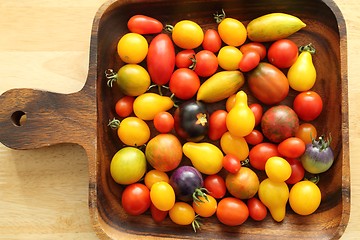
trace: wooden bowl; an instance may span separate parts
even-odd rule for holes
[[[346,35],[345,21],[333,0],[274,0],[270,2],[266,0],[249,1],[245,0],[185,0],[179,1],[149,0],[113,0],[106,3],[100,8],[95,17],[92,30],[89,72],[86,83],[81,91],[71,94],[61,94],[30,89],[15,89],[5,92],[0,98],[0,139],[3,144],[16,149],[31,149],[66,142],[77,143],[86,149],[89,162],[89,208],[94,229],[100,238],[127,238],[175,238],[188,239],[197,237],[207,239],[337,239],[342,235],[348,222],[350,210],[350,198],[349,153]],[[135,217],[127,215],[122,209],[120,199],[123,186],[117,185],[110,176],[109,165],[113,154],[123,146],[118,139],[114,131],[107,126],[108,120],[115,116],[114,105],[121,95],[116,87],[110,89],[107,85],[104,73],[106,69],[111,68],[117,71],[123,63],[117,57],[116,46],[120,37],[128,31],[126,24],[128,19],[135,14],[142,14],[154,17],[167,24],[173,24],[182,19],[194,20],[205,29],[212,28],[216,29],[216,25],[212,18],[213,13],[225,10],[227,16],[239,19],[245,24],[256,17],[273,12],[284,12],[300,17],[308,26],[290,37],[299,45],[311,43],[316,47],[317,52],[314,56],[314,62],[318,75],[317,82],[313,90],[318,92],[323,98],[324,106],[321,116],[313,123],[317,128],[319,134],[331,133],[333,139],[331,144],[335,154],[335,162],[329,171],[321,175],[319,186],[322,192],[322,202],[318,210],[310,216],[298,216],[288,207],[285,219],[280,223],[274,222],[269,214],[262,223],[249,219],[240,227],[230,227],[223,225],[214,217],[205,220],[200,232],[194,233],[191,227],[176,226],[168,218],[161,224],[154,224],[149,213]],[[296,93],[291,90],[289,96],[283,103],[290,105]],[[224,107],[223,101],[211,107]],[[249,103],[257,101],[250,96]],[[152,127],[152,135],[157,134]],[[243,90],[248,91],[246,83]],[[22,121],[26,115],[26,122]]]

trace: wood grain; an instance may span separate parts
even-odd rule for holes
[[[37,150],[19,151],[11,150],[1,145],[1,162],[4,167],[1,171],[0,179],[1,189],[1,212],[7,213],[0,218],[0,235],[5,238],[20,239],[48,239],[65,238],[72,239],[87,238],[97,238],[91,227],[87,208],[88,186],[89,177],[87,157],[84,150],[77,145],[69,144],[64,144],[56,146],[42,148]],[[89,43],[92,20],[97,9],[101,3],[94,1],[78,1],[74,4],[70,1],[64,1],[60,4],[50,1],[28,1],[25,5],[21,6],[11,1],[2,1],[0,9],[1,13],[0,29],[1,33],[7,33],[8,38],[1,38],[0,52],[1,68],[1,92],[14,88],[22,87],[46,89],[62,93],[75,93],[85,84],[88,68]],[[349,51],[349,94],[350,144],[351,168],[352,172],[359,168],[354,159],[360,155],[356,148],[356,141],[360,142],[359,135],[358,116],[356,112],[356,97],[359,92],[359,87],[356,81],[356,55],[353,51]],[[348,49],[358,49],[356,41],[359,37],[358,17],[355,10],[360,5],[354,1],[336,1],[345,16],[348,30]],[[356,204],[352,204],[351,212],[350,221],[343,238],[355,238],[360,233],[356,229],[356,223],[360,221],[359,213]],[[352,203],[359,197],[357,192],[360,182],[355,173],[351,174],[352,190]],[[68,33],[59,35],[54,29]],[[17,19],[11,23],[9,19]],[[32,9],[27,8],[32,5]]]

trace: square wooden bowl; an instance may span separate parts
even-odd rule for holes
[[[0,139],[3,144],[16,149],[36,148],[64,142],[78,143],[87,151],[89,162],[89,208],[94,229],[100,238],[127,239],[150,239],[167,238],[190,239],[194,238],[213,239],[339,239],[348,224],[350,209],[350,186],[347,79],[347,51],[345,22],[336,4],[331,0],[221,0],[182,0],[177,1],[155,0],[112,0],[104,4],[96,14],[93,25],[91,43],[89,73],[85,86],[81,91],[71,94],[61,94],[28,89],[13,89],[0,96],[0,103],[2,107],[0,111]],[[111,177],[109,167],[113,154],[123,146],[114,132],[107,126],[108,120],[116,116],[113,105],[122,96],[116,87],[109,89],[104,73],[109,67],[117,71],[123,64],[117,55],[116,49],[117,43],[121,36],[128,32],[126,23],[131,16],[138,14],[151,16],[166,24],[175,24],[178,20],[189,19],[195,21],[205,29],[211,28],[216,29],[216,25],[211,16],[223,8],[228,16],[238,19],[246,25],[251,20],[264,14],[275,12],[282,12],[298,16],[308,26],[290,37],[298,45],[313,44],[317,51],[313,58],[318,75],[316,84],[313,89],[322,96],[324,105],[322,115],[313,122],[320,134],[332,133],[332,145],[336,159],[330,170],[322,174],[319,186],[322,192],[322,203],[314,214],[307,216],[296,215],[288,206],[285,219],[280,223],[275,222],[269,214],[264,221],[258,222],[248,219],[243,225],[236,227],[225,226],[214,217],[204,220],[200,232],[194,233],[191,227],[175,226],[168,217],[162,224],[155,224],[149,213],[139,216],[129,216],[122,208],[120,199],[123,187],[115,183]],[[288,97],[283,103],[291,106],[292,101],[297,92],[291,90]],[[26,114],[27,121],[23,126],[20,122],[20,118]],[[250,96],[249,103],[256,101]],[[242,90],[248,91],[246,83]],[[156,131],[152,128],[153,136]]]

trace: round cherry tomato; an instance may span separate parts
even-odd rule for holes
[[[206,198],[201,196],[198,198],[202,201],[193,201],[192,205],[195,212],[197,214],[202,217],[210,217],[215,214],[215,213],[217,209],[217,202],[215,198],[210,195],[207,195]]]
[[[128,21],[127,25],[129,30],[134,33],[143,34],[154,34],[162,32],[163,28],[163,24],[161,22],[154,18],[143,15],[133,15]]]
[[[285,181],[288,184],[294,184],[304,179],[305,171],[302,164],[298,159],[290,158],[286,158],[286,159],[290,165],[292,170],[291,176]]]
[[[168,211],[162,211],[158,209],[154,206],[155,205],[151,203],[150,208],[150,212],[153,219],[156,223],[159,223],[163,221],[166,217],[168,213]]]
[[[151,201],[157,209],[161,210],[162,211],[167,211],[171,209],[174,206],[175,202],[175,194],[174,190],[170,184],[166,182],[162,181],[160,181],[153,184],[150,190],[150,197]]]
[[[204,187],[208,190],[210,195],[217,199],[220,199],[224,197],[226,193],[226,187],[225,180],[220,176],[216,174],[215,175],[211,175],[207,176],[204,180]]]
[[[119,125],[117,132],[119,139],[125,144],[131,146],[140,146],[144,144],[149,140],[150,136],[150,129],[146,122],[143,120],[137,117],[131,117],[131,116],[122,120]]]
[[[170,209],[169,214],[170,219],[175,223],[179,225],[187,225],[192,224],[195,220],[195,212],[191,205],[187,204],[189,203],[181,202],[176,202],[173,207],[174,208]]]
[[[133,111],[133,103],[135,99],[134,97],[130,96],[125,96],[121,98],[116,102],[115,109],[116,113],[121,117],[128,117]]]
[[[319,116],[322,111],[323,105],[322,99],[319,94],[313,91],[305,91],[307,92],[302,92],[297,95],[294,100],[293,104],[293,108],[296,113],[301,120],[307,121],[311,121],[315,119]]]
[[[174,119],[172,115],[168,112],[160,112],[156,114],[153,120],[154,126],[158,132],[159,131],[161,133],[167,133],[171,131],[174,127]]]
[[[164,172],[159,170],[153,169],[149,171],[145,174],[144,182],[146,186],[150,189],[151,189],[152,185],[157,182],[164,181],[162,182],[169,182],[169,178],[167,174]]]
[[[195,54],[195,65],[193,69],[198,76],[203,77],[208,77],[212,75],[217,71],[218,65],[218,61],[216,55],[212,52],[208,50],[202,50]]]
[[[243,55],[239,49],[233,46],[224,46],[219,50],[217,58],[218,58],[218,62],[219,66],[225,70],[236,70],[239,68],[239,64],[241,59]]]
[[[241,167],[241,164],[239,159],[235,156],[231,154],[226,154],[223,158],[223,165],[224,169],[231,173],[235,173],[239,171]]]
[[[290,137],[286,139],[279,143],[278,147],[278,151],[282,156],[290,158],[297,158],[301,156],[305,151],[305,144],[300,138],[294,137]]]
[[[306,180],[297,183],[291,188],[289,196],[289,202],[292,209],[292,210],[298,214],[303,215],[307,215],[311,214],[316,211],[316,210],[319,206],[321,202],[321,192],[318,186],[314,183],[310,181]]]
[[[225,18],[219,23],[218,28],[218,32],[221,38],[227,45],[236,47],[241,45],[246,41],[247,37],[247,32],[245,26],[239,20],[232,18],[227,18],[229,17]]]
[[[244,72],[248,72],[254,69],[260,62],[260,56],[257,52],[253,51],[248,51],[244,53],[239,63],[239,67],[240,71]]]
[[[219,201],[216,213],[216,215],[219,221],[224,224],[230,226],[235,226],[243,224],[247,219],[249,215],[249,211],[247,206],[242,200],[232,197],[226,197]]]
[[[268,52],[268,58],[269,62],[279,68],[289,68],[296,60],[298,56],[298,48],[296,44],[291,40],[287,39],[281,39],[276,41],[269,47]]]
[[[192,49],[184,49],[186,50],[182,50],[177,53],[175,59],[175,64],[177,68],[189,68],[193,63],[192,59],[193,59],[195,55],[195,51]]]
[[[275,156],[274,157],[270,157],[266,162],[265,167],[265,171],[270,180],[274,182],[284,182],[291,176],[291,172],[292,170],[290,165],[284,158]]]
[[[295,136],[303,140],[305,144],[308,144],[312,142],[312,139],[317,139],[317,131],[315,127],[315,126],[310,123],[304,123],[299,125],[299,128]]]
[[[176,23],[172,30],[172,38],[175,44],[179,47],[185,49],[193,49],[198,47],[202,44],[204,37],[204,33],[201,27],[196,23],[192,21],[188,20],[183,20]]]
[[[260,170],[264,170],[265,168],[266,161],[271,157],[275,156],[279,156],[279,153],[277,149],[277,145],[272,143],[263,142],[254,146],[250,151],[249,154],[249,158],[251,166],[252,166],[256,169]]]
[[[202,45],[203,49],[208,50],[214,53],[218,52],[220,50],[222,43],[222,41],[219,34],[216,30],[212,29],[208,29],[205,33],[204,38]]]
[[[255,119],[255,126],[259,125],[260,124],[263,113],[263,108],[260,104],[256,103],[253,103],[249,105],[249,107],[252,111],[254,113]]]
[[[258,198],[254,197],[247,200],[247,205],[249,210],[249,214],[252,219],[256,221],[262,221],[267,215],[267,209],[266,207]]]
[[[187,100],[193,97],[196,93],[200,86],[200,80],[198,76],[195,72],[190,69],[186,68],[180,68],[176,70],[175,70],[172,75],[170,79],[169,86],[170,90],[176,97],[181,99],[183,100]]]
[[[246,52],[250,51],[254,51],[258,53],[260,57],[261,61],[262,60],[266,57],[266,48],[262,43],[256,42],[251,42],[244,44],[240,47],[240,51],[244,54]]]
[[[150,192],[148,188],[143,184],[139,183],[135,183],[128,185],[124,190],[122,194],[122,206],[127,213],[131,215],[140,215],[146,211],[150,206],[151,201],[150,200]]]
[[[248,135],[244,137],[247,143],[251,145],[256,145],[262,142],[264,137],[263,136],[263,135],[259,130],[255,129],[253,129],[251,133]]]
[[[128,63],[132,63],[134,64],[142,62],[144,60],[148,53],[148,48],[149,46],[147,40],[141,35],[137,33],[128,33],[123,36],[120,39],[117,46],[117,50],[118,54],[123,62]]]
[[[210,116],[209,121],[209,126],[208,135],[211,140],[219,140],[224,133],[227,132],[226,121],[227,111],[221,109],[217,109],[219,110],[215,110]]]

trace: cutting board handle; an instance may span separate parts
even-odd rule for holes
[[[30,149],[43,147],[61,143],[77,143],[81,145],[95,139],[96,119],[95,97],[88,93],[93,91],[88,90],[85,86],[80,92],[69,94],[63,94],[31,89],[12,89],[4,93],[0,97],[0,142],[11,148],[18,149]]]

